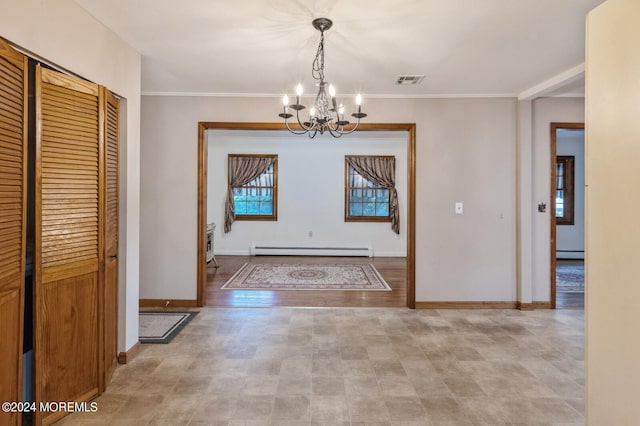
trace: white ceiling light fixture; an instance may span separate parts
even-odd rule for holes
[[[313,139],[319,131],[321,135],[328,131],[332,136],[337,138],[355,131],[358,127],[361,119],[367,116],[361,109],[362,96],[358,94],[355,100],[357,111],[350,115],[357,120],[355,124],[351,126],[349,121],[344,119],[344,104],[337,104],[335,87],[325,81],[324,70],[324,32],[333,26],[332,20],[325,18],[317,18],[312,21],[312,25],[322,34],[312,68],[312,77],[316,80],[319,87],[313,106],[309,109],[307,119],[303,121],[300,116],[300,111],[307,108],[299,102],[303,92],[302,84],[298,84],[296,90],[296,103],[289,105],[288,95],[283,96],[283,113],[279,114],[289,131],[295,134],[306,134]],[[289,109],[294,110],[299,129],[291,128],[288,119],[292,118],[293,114],[289,113]]]

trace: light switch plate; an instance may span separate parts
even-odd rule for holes
[[[463,214],[463,203],[461,202],[456,202],[455,205],[455,214]]]

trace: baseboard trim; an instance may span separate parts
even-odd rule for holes
[[[529,303],[517,302],[516,303],[516,309],[523,311],[533,311],[534,309],[534,304],[530,302]]]
[[[423,301],[419,302],[417,301],[415,305],[416,309],[515,309],[518,302],[492,301],[477,301],[443,302],[429,302]]]
[[[193,308],[198,307],[197,300],[179,299],[139,299],[139,308],[163,308],[167,307],[188,308]]]
[[[540,309],[551,309],[551,305],[550,302],[536,301],[530,303],[499,301],[482,301],[448,302],[429,302],[424,301],[420,302],[416,302],[416,309],[516,309],[524,311],[528,311]]]
[[[126,364],[131,361],[137,356],[141,349],[141,345],[140,342],[136,342],[128,351],[124,352],[120,352],[118,355],[118,363],[121,364]]]

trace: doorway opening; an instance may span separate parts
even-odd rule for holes
[[[213,129],[220,130],[261,131],[285,131],[281,123],[235,123],[201,122],[199,126],[199,141],[198,182],[198,244],[197,257],[198,271],[197,302],[198,306],[204,306],[207,302],[207,284],[208,280],[207,249],[207,196],[208,154],[207,149],[208,143],[207,130]],[[406,222],[404,226],[406,230],[406,257],[403,261],[403,268],[406,272],[406,278],[402,280],[406,282],[403,306],[415,308],[415,124],[361,124],[359,128],[361,132],[373,131],[384,132],[405,132],[407,136],[406,159],[398,159],[406,164],[407,199],[406,204]],[[216,255],[217,261],[220,262],[221,257]],[[220,270],[215,270],[216,275]]]
[[[585,168],[584,123],[551,123],[550,206],[550,229],[551,233],[550,244],[550,295],[551,308],[584,308],[584,220]]]

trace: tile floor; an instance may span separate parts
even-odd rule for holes
[[[277,308],[205,308],[169,345],[147,344],[132,362],[117,369],[111,385],[97,400],[99,411],[95,413],[76,413],[57,423],[63,425],[311,425],[580,425],[584,422],[584,312],[580,310],[522,312],[515,310],[452,310]]]

